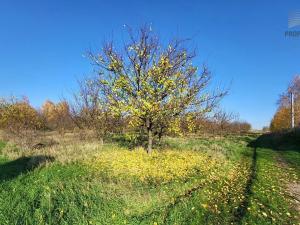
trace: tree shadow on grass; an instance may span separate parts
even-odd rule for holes
[[[234,213],[234,218],[232,222],[235,224],[240,224],[242,220],[246,214],[247,213],[247,209],[250,203],[250,199],[253,194],[252,189],[253,184],[256,178],[257,164],[257,155],[256,140],[251,142],[247,145],[250,147],[250,146],[253,147],[252,161],[250,169],[250,174],[247,181],[244,191],[244,195],[245,197],[238,207]]]
[[[0,183],[6,181],[11,180],[17,177],[22,174],[25,174],[33,170],[39,166],[47,162],[51,162],[54,161],[54,157],[42,155],[36,155],[38,156],[26,157],[22,157],[18,159],[11,161],[5,162],[1,164],[0,165]]]
[[[264,134],[260,136],[254,141],[249,144],[250,147],[267,148],[279,151],[284,151],[288,150],[289,151],[295,151],[300,153],[300,129],[295,129],[293,130],[285,131],[281,132],[271,133]]]
[[[109,138],[109,140],[118,144],[118,146],[126,148],[131,149],[131,150],[138,146],[142,146],[145,147],[145,143],[147,139],[146,138],[145,136],[141,135],[131,134],[133,135],[115,135]]]

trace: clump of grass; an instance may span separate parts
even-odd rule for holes
[[[214,157],[225,158],[229,160],[240,160],[242,155],[245,153],[245,148],[253,139],[253,137],[245,136],[228,136],[226,137],[222,136],[217,137],[197,137],[179,138],[175,138],[165,137],[163,145],[168,147],[168,148],[180,150],[191,150],[203,152],[208,154]]]
[[[2,152],[3,147],[4,148],[6,144],[5,143],[0,141],[0,155]]]
[[[93,183],[93,179],[89,177],[89,171],[82,165],[73,163],[66,166],[54,163],[50,167],[39,168],[29,173],[23,173],[14,179],[0,182],[0,224],[106,224],[112,222],[108,224],[122,224],[126,217],[122,213],[122,203],[115,198],[108,199],[102,195],[103,186]]]
[[[300,149],[299,147],[299,152],[292,150],[287,150],[280,152],[279,152],[281,157],[283,157],[286,162],[294,169],[294,172],[292,176],[293,176],[295,180],[299,180],[300,182]]]

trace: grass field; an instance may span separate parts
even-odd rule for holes
[[[291,196],[286,187],[291,183],[300,181],[300,145],[287,146],[283,149],[275,149],[273,145],[268,145],[269,138],[256,141],[254,136],[236,136],[234,137],[204,138],[166,138],[163,147],[149,156],[141,149],[130,150],[119,143],[107,143],[103,145],[95,143],[77,143],[25,152],[9,144],[0,143],[0,224],[188,224],[300,224],[299,216]]]

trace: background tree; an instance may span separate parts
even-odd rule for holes
[[[147,27],[143,27],[135,33],[128,29],[129,39],[123,49],[117,50],[116,46],[111,42],[107,42],[100,53],[89,53],[91,60],[97,67],[98,76],[97,83],[99,87],[101,99],[105,100],[115,115],[129,116],[131,119],[131,125],[145,129],[148,139],[148,154],[152,151],[153,137],[160,133],[154,130],[161,130],[161,135],[169,128],[179,125],[176,120],[184,113],[189,112],[210,110],[227,92],[210,93],[206,90],[211,80],[211,74],[205,66],[200,69],[191,63],[195,57],[195,52],[185,47],[185,41],[179,40],[171,41],[165,46],[160,43],[158,37]]]
[[[36,135],[37,135],[37,131],[44,128],[44,124],[42,119],[38,111],[31,106],[27,98],[19,99],[13,97],[10,99],[0,99],[0,129],[4,130],[7,139],[14,139],[16,143],[27,147],[32,144]]]
[[[225,131],[229,131],[231,127],[231,123],[237,118],[237,116],[231,112],[227,112],[223,110],[219,110],[215,112],[214,117],[215,122],[217,125],[219,131],[222,135]]]
[[[290,95],[292,92],[294,99],[294,118],[295,126],[298,127],[300,126],[300,75],[296,76],[295,76],[293,80],[291,82],[288,88],[286,95]],[[290,100],[288,103],[292,104],[291,103],[291,98],[288,99]],[[286,100],[286,97],[285,98]]]
[[[82,130],[89,130],[95,132],[96,136],[101,139],[110,132],[120,132],[124,126],[124,121],[121,117],[114,116],[107,104],[106,99],[101,96],[100,86],[99,85],[97,79],[87,78],[81,81],[78,81],[79,91],[76,93],[74,93],[74,98],[71,104],[71,112],[72,118],[77,127]]]
[[[280,107],[275,114],[272,120],[270,125],[270,129],[272,132],[276,131],[285,130],[283,129],[288,129],[291,127],[290,112],[290,108],[284,107]]]
[[[290,83],[287,89],[284,93],[280,95],[278,102],[278,107],[276,112],[271,122],[270,126],[270,130],[273,131],[279,131],[285,129],[291,128],[291,93],[293,93],[294,97],[294,112],[295,126],[300,126],[300,77],[299,75],[294,77],[294,78]]]
[[[21,99],[23,100],[19,100],[15,98],[11,98],[10,100],[6,100],[2,99],[0,105],[0,128],[5,129],[15,133],[16,132],[23,130],[36,129],[40,129],[43,125],[41,118],[37,111],[30,105],[28,99],[26,98]]]
[[[249,132],[251,129],[251,124],[250,124],[246,122],[236,121],[234,121],[230,123],[229,129],[228,131],[234,134],[243,134]]]
[[[72,129],[74,126],[73,122],[71,118],[69,105],[66,101],[62,101],[56,104],[48,100],[43,104],[43,105],[41,109],[41,113],[45,121],[47,127],[52,130],[57,130],[61,132],[59,133],[63,133],[65,130]]]

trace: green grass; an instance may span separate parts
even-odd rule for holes
[[[295,211],[294,203],[291,198],[287,186],[292,183],[299,183],[300,179],[300,150],[299,133],[295,131],[275,134],[266,134],[259,137],[254,145],[257,147],[256,151],[257,155],[256,160],[256,165],[255,176],[253,180],[253,184],[250,191],[248,209],[243,220],[244,223],[251,224],[298,224],[300,220],[299,217],[299,212]]]
[[[0,164],[1,164],[7,160],[6,157],[5,158],[2,154],[2,149],[7,145],[5,143],[0,140]],[[1,172],[0,170],[0,174],[3,174]]]
[[[6,144],[5,143],[0,141],[0,156],[2,154],[2,150],[5,146]]]
[[[294,209],[290,198],[287,196],[285,184],[290,181],[292,173],[291,172],[290,167],[284,168],[278,165],[277,161],[280,154],[271,149],[259,148],[257,150],[257,158],[255,176],[249,195],[249,202],[246,213],[243,219],[243,223],[248,224],[297,224],[298,219],[297,217],[297,213]]]
[[[130,153],[126,148],[112,149],[108,147],[102,148],[99,153],[94,153],[87,159],[78,159],[64,163],[56,161],[41,165],[32,162],[36,156],[32,155],[15,159],[11,159],[1,156],[1,150],[5,145],[0,142],[0,224],[272,224],[296,224],[297,219],[289,200],[283,193],[284,187],[282,181],[288,181],[293,178],[293,174],[299,169],[299,153],[294,151],[279,152],[266,148],[258,148],[255,156],[252,147],[247,145],[255,138],[247,136],[214,138],[166,138],[160,151],[150,159],[160,167],[157,171],[149,171],[149,176],[161,175],[162,170],[168,169],[177,170],[173,163],[180,157],[196,156],[200,154],[207,158],[207,162],[202,165],[194,172],[179,179],[171,178],[164,182],[157,180],[150,182],[140,180],[131,174],[141,168],[134,164],[132,160],[144,160],[148,166],[152,169],[147,157]],[[282,168],[277,167],[277,157],[283,155],[294,170],[285,169],[287,176],[282,176]],[[169,160],[155,159],[169,153],[163,150],[174,151],[174,160],[165,158]],[[109,161],[110,157],[118,154],[128,157],[128,167],[123,167],[124,162],[122,157],[113,158]],[[103,169],[101,156],[108,156],[108,166]],[[114,177],[115,172],[121,172],[121,177]],[[177,166],[184,170],[184,165]],[[214,165],[211,169],[208,165]]]
[[[300,178],[300,149],[299,152],[296,152],[292,150],[286,150],[281,152],[280,151],[281,155],[290,166],[290,167],[294,168],[296,173],[297,173],[297,177]]]
[[[246,136],[235,136],[221,137],[209,138],[205,137],[177,138],[165,138],[164,145],[172,148],[173,149],[177,149],[181,150],[190,149],[190,150],[206,152],[214,156],[218,156],[225,157],[230,160],[238,160],[245,154],[249,154],[249,151],[244,151],[247,144],[254,140],[255,136],[253,137],[245,135]]]

